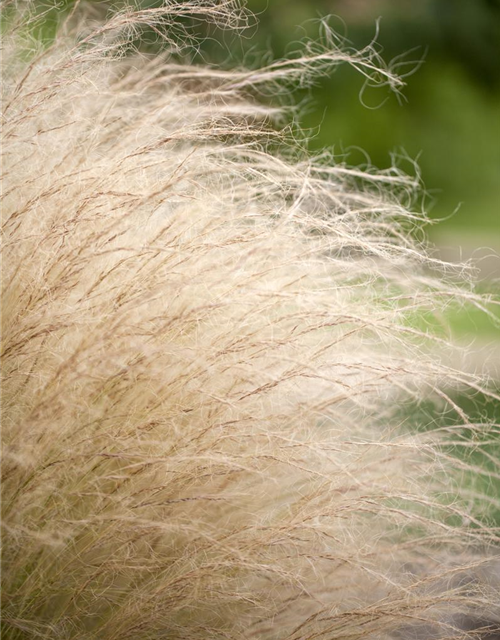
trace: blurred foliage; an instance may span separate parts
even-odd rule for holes
[[[493,424],[500,425],[500,405],[496,399],[482,393],[465,392],[460,394],[455,394],[450,397],[451,403],[446,407],[430,399],[418,403],[409,401],[398,406],[396,414],[409,431],[421,431],[450,428],[449,434],[453,434],[454,443],[442,446],[442,453],[456,457],[473,468],[464,468],[456,498],[467,495],[466,490],[472,491],[471,504],[477,496],[481,496],[480,502],[476,505],[476,514],[481,516],[482,521],[492,526],[500,526],[500,510],[498,499],[500,492],[500,479],[497,472],[497,462],[500,458],[500,432],[485,426]],[[469,426],[458,431],[455,426],[464,424],[466,415]]]
[[[385,88],[363,90],[364,78],[345,66],[322,78],[307,92],[298,89],[294,98],[303,101],[298,121],[309,131],[311,150],[329,148],[352,164],[371,163],[380,168],[388,168],[398,154],[404,170],[415,170],[405,158],[417,161],[426,193],[424,207],[439,224],[427,229],[431,238],[443,245],[461,244],[466,257],[479,246],[491,247],[497,256],[489,259],[483,276],[500,279],[500,0],[310,0],[248,0],[248,6],[259,17],[259,26],[246,44],[232,47],[232,59],[249,50],[270,52],[269,57],[282,57],[305,38],[318,38],[320,19],[329,16],[328,24],[346,40],[347,45],[361,50],[376,37],[375,45],[385,61],[403,75],[407,84],[400,97]],[[467,341],[477,337],[486,342],[499,341],[500,312],[493,306],[490,310],[497,321],[477,310],[451,311],[447,321],[455,335]],[[217,46],[212,43],[211,56],[217,55]]]
[[[303,125],[315,133],[310,142],[312,148],[332,147],[339,154],[354,148],[363,149],[374,165],[384,168],[391,164],[390,151],[403,152],[418,161],[425,186],[435,204],[431,211],[435,217],[451,217],[446,228],[487,232],[497,236],[490,241],[500,243],[500,1],[494,0],[385,0],[250,0],[247,5],[260,16],[257,50],[271,48],[274,55],[280,56],[305,32],[313,39],[318,29],[316,18],[331,15],[330,24],[357,48],[365,46],[374,36],[376,19],[380,18],[380,30],[376,44],[387,62],[402,55],[400,71],[411,73],[401,100],[375,89],[363,93],[363,103],[357,98],[364,80],[348,69],[341,69],[330,77],[321,79],[310,93],[302,120]],[[354,153],[352,161],[356,162],[361,155]]]

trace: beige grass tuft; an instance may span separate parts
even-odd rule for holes
[[[348,61],[373,80],[397,86],[400,81],[368,51],[349,55],[333,45],[250,72],[180,64],[174,52],[155,57],[130,54],[130,43],[145,25],[159,30],[172,52],[180,47],[179,17],[194,13],[231,28],[243,24],[236,2],[199,1],[166,3],[160,10],[126,10],[101,23],[79,6],[45,51],[29,38],[30,5],[10,6],[4,39],[3,204],[3,638],[62,640],[230,639],[289,640],[411,638],[415,628],[430,638],[482,637],[461,631],[464,615],[479,619],[476,627],[495,624],[495,597],[485,568],[493,563],[498,534],[481,515],[486,498],[465,480],[471,474],[500,475],[498,460],[487,472],[447,453],[446,440],[467,445],[460,432],[496,431],[490,424],[472,424],[457,407],[456,426],[433,430],[410,430],[396,408],[428,398],[450,405],[453,388],[482,389],[484,381],[448,364],[454,348],[441,336],[415,328],[418,314],[439,316],[449,305],[482,301],[415,242],[411,231],[423,218],[407,208],[416,185],[397,171],[375,173],[352,169],[325,156],[313,160],[291,150],[287,136],[269,125],[280,113],[249,96]]]

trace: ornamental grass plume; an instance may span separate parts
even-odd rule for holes
[[[455,389],[486,391],[484,380],[457,366],[456,349],[431,323],[452,305],[484,303],[456,271],[432,258],[413,232],[424,217],[410,208],[417,183],[394,169],[384,172],[351,168],[325,154],[311,158],[295,144],[289,129],[277,127],[283,112],[259,99],[263,91],[303,82],[346,61],[372,81],[397,87],[401,81],[380,61],[372,47],[358,53],[338,47],[328,32],[324,47],[311,42],[300,55],[256,69],[227,70],[186,62],[182,47],[194,45],[186,15],[238,29],[248,17],[234,1],[189,0],[151,9],[127,7],[104,20],[78,3],[48,47],[31,37],[39,16],[32,3],[4,4],[3,73],[3,434],[2,455],[3,605],[2,638],[62,640],[244,639],[283,640],[494,637],[498,599],[491,577],[498,564],[498,531],[487,513],[499,500],[484,490],[500,473],[497,459],[483,468],[455,450],[486,447],[497,427],[473,423],[452,399]],[[453,425],[422,419],[415,429],[405,409],[425,401],[456,415]],[[138,54],[136,45],[145,26],[166,40],[161,55]]]

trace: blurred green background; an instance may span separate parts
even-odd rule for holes
[[[241,62],[252,64],[281,57],[300,48],[300,41],[318,39],[321,19],[326,18],[335,32],[346,39],[346,45],[359,51],[372,41],[379,26],[375,47],[388,65],[393,61],[397,72],[403,75],[406,85],[399,96],[387,88],[370,88],[361,94],[364,78],[346,64],[320,79],[308,90],[296,88],[288,102],[299,102],[298,122],[307,130],[311,151],[328,148],[351,164],[357,165],[369,162],[380,169],[390,167],[396,154],[404,171],[415,172],[412,161],[417,161],[425,192],[422,204],[435,224],[427,226],[426,233],[436,247],[439,256],[450,261],[474,259],[484,291],[492,292],[499,303],[500,255],[500,0],[248,0],[247,6],[258,17],[258,23],[243,38],[213,33],[214,39],[206,42],[202,51],[206,58],[230,65]],[[500,380],[500,310],[495,304],[489,308],[498,322],[473,309],[451,312],[449,320],[456,337],[465,342],[475,342],[479,350],[476,365],[479,369],[487,361],[488,369],[496,379]]]
[[[500,0],[248,0],[248,6],[258,17],[260,23],[247,43],[231,48],[234,58],[252,47],[256,51],[270,51],[272,57],[282,57],[302,38],[318,38],[318,20],[326,16],[331,27],[357,50],[372,42],[378,21],[377,49],[388,64],[393,60],[407,83],[399,97],[386,88],[369,89],[360,96],[364,78],[346,65],[317,81],[312,89],[297,92],[295,99],[302,100],[299,121],[310,133],[309,147],[314,150],[327,147],[354,164],[371,163],[381,169],[391,166],[393,153],[408,158],[400,164],[403,170],[413,171],[411,160],[417,160],[426,194],[423,205],[436,224],[427,227],[426,231],[441,257],[447,260],[475,259],[485,291],[497,292],[500,275]],[[474,340],[479,350],[476,365],[480,368],[484,363],[496,379],[500,379],[500,332],[498,323],[471,309],[453,313],[449,319],[456,336],[465,342]],[[490,309],[500,319],[498,306]]]
[[[306,97],[300,123],[311,130],[310,146],[314,149],[328,147],[341,154],[349,151],[348,160],[354,163],[367,162],[361,148],[376,167],[385,168],[391,165],[391,152],[400,153],[417,160],[427,194],[426,207],[435,220],[444,219],[441,223],[428,228],[429,235],[440,246],[445,257],[452,259],[463,257],[480,257],[481,275],[487,279],[500,277],[500,0],[249,0],[248,6],[260,19],[252,44],[256,50],[272,50],[274,56],[283,56],[293,43],[306,35],[313,39],[318,33],[317,19],[329,15],[331,26],[358,49],[368,44],[374,36],[376,21],[381,20],[376,43],[386,63],[402,55],[400,73],[409,73],[401,99],[382,89],[365,91],[362,102],[358,97],[364,79],[348,68],[340,68],[329,77],[320,79]]]

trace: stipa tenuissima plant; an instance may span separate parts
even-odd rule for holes
[[[435,397],[447,404],[453,387],[479,388],[480,380],[446,364],[447,345],[417,329],[414,318],[475,296],[452,282],[412,239],[411,228],[419,218],[405,207],[414,184],[396,172],[364,173],[323,158],[307,160],[265,124],[278,114],[250,97],[258,89],[301,78],[346,60],[375,81],[398,82],[388,71],[378,70],[372,51],[348,55],[333,46],[255,71],[228,71],[177,63],[171,53],[151,58],[131,53],[128,45],[144,24],[160,30],[171,50],[180,43],[176,18],[194,13],[223,24],[240,24],[234,3],[208,1],[167,3],[160,9],[122,12],[101,23],[77,9],[49,48],[36,50],[29,38],[30,5],[9,6],[4,35],[3,208],[3,638],[13,640],[33,638],[107,640],[241,638],[302,640],[408,637],[461,638],[460,628],[495,626],[495,593],[490,579],[497,533],[484,517],[486,500],[465,478],[485,472],[450,454],[445,442],[471,444],[460,435],[493,427],[470,424],[457,407],[457,425],[432,431],[406,428],[400,408],[405,402]]]

